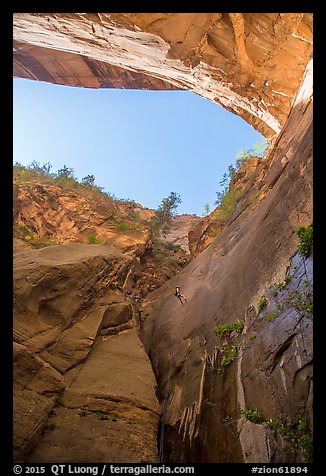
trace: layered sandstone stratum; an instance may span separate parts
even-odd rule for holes
[[[19,13],[14,14],[14,76],[74,86],[158,89],[188,89],[234,112],[271,139],[269,149],[261,161],[251,157],[230,183],[238,196],[229,217],[221,219],[216,211],[202,219],[178,219],[167,240],[184,248],[185,259],[178,255],[178,267],[164,269],[165,261],[155,259],[155,246],[148,222],[151,213],[136,205],[105,203],[98,197],[60,190],[54,184],[16,183],[15,187],[14,334],[14,461],[49,462],[158,462],[157,440],[160,415],[164,408],[160,462],[305,462],[311,459],[312,425],[312,256],[299,255],[297,228],[310,226],[312,217],[312,15],[308,13],[221,13],[211,14],[155,13],[151,14]],[[174,285],[180,285],[189,302],[182,306],[172,293]],[[230,332],[213,332],[222,325],[233,326]],[[89,244],[89,235],[95,235],[102,244]]]

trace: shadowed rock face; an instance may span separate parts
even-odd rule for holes
[[[311,408],[312,376],[312,322],[309,310],[312,297],[312,269],[310,261],[305,261],[297,255],[298,238],[295,231],[299,226],[308,226],[312,220],[312,98],[310,66],[288,120],[277,142],[261,162],[244,188],[233,213],[210,245],[185,267],[181,273],[147,296],[142,306],[142,336],[159,384],[161,399],[167,402],[164,461],[177,462],[291,462],[308,461],[310,448],[302,447],[295,438],[310,441],[312,424]],[[222,339],[213,332],[215,326],[244,321],[244,328],[240,334],[234,333]],[[306,422],[305,435],[294,436],[295,444],[291,445],[285,429],[295,431],[301,420]],[[179,285],[188,302],[182,306],[173,295],[174,285]],[[278,416],[282,418],[283,429],[271,430],[265,422]],[[257,423],[246,419],[244,411],[259,410],[262,420]],[[273,295],[280,282],[292,281],[286,291]],[[263,295],[267,300],[259,313],[258,305]]]
[[[312,53],[312,13],[209,13],[205,14],[181,13],[121,14],[96,13],[44,14],[15,13],[14,18],[14,76],[76,86],[151,89],[187,89],[215,102],[243,118],[266,136],[278,134],[288,114],[308,61]]]

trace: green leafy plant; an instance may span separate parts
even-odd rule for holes
[[[184,267],[187,261],[186,255],[186,251],[179,245],[174,243],[168,242],[163,242],[157,238],[153,238],[153,256],[155,265],[159,267],[163,271],[169,275],[174,273]]]
[[[88,243],[91,244],[98,244],[102,243],[100,241],[95,234],[92,234],[88,235]]]
[[[204,207],[203,217],[204,216],[208,216],[210,213],[210,207],[209,203],[206,203]]]
[[[169,233],[173,217],[176,213],[177,207],[182,201],[180,195],[174,192],[171,192],[168,197],[164,198],[161,203],[158,207],[154,217],[152,219],[152,231],[155,236],[157,236],[160,230],[165,237]]]
[[[214,329],[214,333],[217,335],[226,336],[235,331],[238,333],[242,333],[244,326],[244,322],[242,321],[238,321],[232,324],[224,324],[220,325],[215,328]]]
[[[258,424],[263,422],[263,419],[258,410],[258,409],[253,410],[249,409],[242,409],[241,412],[245,418],[245,419],[254,423]]]
[[[125,223],[120,223],[116,225],[117,229],[121,231],[130,231],[134,230],[141,231],[145,228],[144,227],[140,225],[132,225]]]
[[[217,196],[215,203],[218,207],[217,213],[215,214],[215,218],[225,221],[230,217],[234,210],[240,193],[233,187],[231,187],[231,181],[239,169],[240,169],[250,156],[262,157],[267,146],[267,141],[266,139],[261,142],[256,144],[250,149],[243,149],[237,153],[235,164],[228,165],[228,172],[223,174],[223,176],[219,183],[224,188],[220,191],[216,192]]]
[[[301,450],[303,454],[308,461],[310,461],[312,460],[313,450],[313,440],[312,436],[308,434],[303,434],[299,439],[299,445],[301,446]]]
[[[284,431],[285,428],[284,423],[280,415],[277,415],[276,417],[272,419],[272,418],[265,422],[266,424],[273,432],[278,431]]]
[[[181,245],[170,242],[162,242],[161,245],[166,249],[175,253],[180,252],[185,252],[181,246]]]
[[[309,432],[307,428],[307,422],[305,418],[300,418],[298,422],[293,424],[289,424],[284,421],[280,415],[275,417],[264,422],[273,432],[279,432],[284,440],[288,441],[292,444],[296,451],[300,451],[307,461],[312,461],[312,445],[313,441],[312,436]]]
[[[296,424],[298,430],[300,430],[305,431],[307,427],[307,422],[305,418],[300,418],[297,424],[297,426]]]
[[[276,319],[277,315],[278,314],[274,311],[273,311],[269,313],[263,317],[264,320],[268,322],[272,322]]]
[[[13,168],[13,175],[14,181],[17,186],[21,186],[26,181],[35,181],[39,183],[50,184],[58,186],[61,188],[66,189],[71,188],[75,190],[81,190],[84,194],[85,187],[97,197],[99,196],[104,198],[109,201],[115,200],[124,201],[115,197],[115,196],[104,190],[104,188],[95,184],[95,179],[94,175],[88,175],[82,179],[80,184],[74,174],[74,170],[71,168],[65,165],[55,173],[50,172],[52,165],[48,162],[42,165],[38,162],[34,160],[30,165],[26,166],[16,162]]]
[[[257,302],[257,307],[259,313],[267,304],[267,300],[265,296],[262,296]]]
[[[287,275],[284,280],[285,285],[289,284],[291,281],[293,277],[293,275]]]
[[[240,192],[235,189],[237,188],[233,188],[226,191],[220,199],[220,203],[219,204],[216,212],[214,218],[223,221],[221,222],[226,222],[232,214],[235,209],[238,198],[239,198]]]
[[[234,345],[227,349],[227,354],[223,356],[220,363],[221,366],[227,366],[231,364],[236,358],[237,352],[237,346]]]
[[[275,297],[276,297],[281,290],[285,287],[285,282],[281,281],[283,282],[280,282],[276,284],[274,289],[271,291],[271,295]]]
[[[297,234],[300,240],[298,247],[298,251],[300,256],[304,257],[308,257],[311,252],[313,243],[313,226],[312,224],[307,227],[300,227],[296,230],[296,234]]]
[[[24,225],[19,225],[14,227],[14,236],[22,238],[25,242],[26,241],[34,240],[35,238],[34,234]]]
[[[81,409],[79,413],[79,416],[83,417],[88,415],[89,413],[89,411],[85,409]]]
[[[140,214],[141,213],[137,211],[134,211],[130,212],[129,216],[130,220],[136,221],[140,221],[141,219]]]
[[[86,185],[93,186],[95,185],[95,176],[93,175],[88,175],[83,178],[82,179],[82,183]]]
[[[313,312],[313,302],[309,292],[306,291],[301,294],[298,290],[293,290],[292,293],[293,299],[288,301],[289,304],[295,309],[299,312],[302,312],[309,317],[310,316],[312,316]]]
[[[109,418],[110,417],[106,414],[99,411],[95,413],[98,415],[100,421],[101,420],[108,420]]]
[[[223,418],[223,422],[226,423],[231,421],[234,419],[228,414],[226,414]]]

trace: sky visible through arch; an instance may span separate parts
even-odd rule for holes
[[[207,202],[211,211],[215,208],[216,193],[222,189],[219,183],[230,164],[234,164],[239,151],[252,148],[254,144],[265,139],[255,129],[240,118],[209,101],[188,91],[154,91],[77,88],[15,78],[13,84],[13,161],[27,166],[34,160],[42,164],[49,162],[54,166],[50,171],[55,172],[65,166],[73,168],[78,181],[90,174],[95,175],[95,183],[117,197],[134,200],[145,207],[156,209],[163,199],[173,192],[180,194],[182,201],[177,210],[178,214],[195,214],[202,216]]]

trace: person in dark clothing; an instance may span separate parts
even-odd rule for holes
[[[180,287],[178,286],[176,286],[174,295],[179,299],[181,304],[184,304],[182,303],[187,302],[187,300],[183,294],[181,294],[180,289]]]

